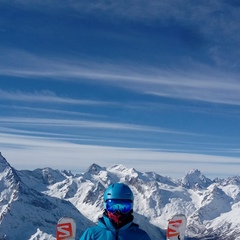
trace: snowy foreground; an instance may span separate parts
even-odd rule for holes
[[[55,240],[56,225],[59,218],[66,216],[74,218],[77,224],[77,236],[79,237],[86,228],[95,224],[98,218],[102,214],[103,208],[102,198],[104,191],[109,184],[115,182],[126,182],[134,192],[135,198],[134,214],[135,222],[148,232],[152,240],[166,239],[165,235],[168,221],[174,214],[179,213],[187,215],[188,224],[186,234],[186,239],[198,239],[235,240],[240,239],[240,176],[226,179],[209,180],[197,170],[190,171],[184,178],[177,180],[162,176],[152,172],[145,173],[119,165],[115,165],[110,168],[101,167],[95,164],[91,165],[85,173],[76,175],[66,171],[53,170],[49,168],[39,169],[32,171],[18,171],[11,167],[4,157],[0,153],[0,239],[41,240]]]

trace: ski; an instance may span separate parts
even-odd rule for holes
[[[168,223],[167,234],[167,240],[184,240],[185,232],[187,223],[187,219],[185,215],[183,214],[176,214],[170,219]]]
[[[69,217],[63,217],[58,221],[57,225],[56,234],[56,239],[59,240],[75,240],[76,232],[76,223],[74,219]]]

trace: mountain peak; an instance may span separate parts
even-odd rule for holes
[[[109,170],[114,171],[121,171],[119,172],[126,171],[124,172],[128,171],[132,171],[134,172],[137,171],[133,168],[129,168],[124,165],[120,164],[116,164],[112,166],[109,168]]]
[[[7,161],[2,155],[0,151],[0,173],[4,171],[7,167],[11,167],[9,163]]]
[[[97,164],[95,163],[94,163],[91,165],[90,166],[87,171],[88,172],[92,174],[98,174],[101,170],[102,172],[103,168]]]
[[[181,181],[184,187],[189,188],[205,188],[212,184],[212,181],[204,176],[198,169],[191,169],[187,174]]]
[[[8,180],[12,179],[12,181],[19,181],[20,179],[14,168],[12,167],[11,166],[8,162],[2,155],[0,152],[0,174],[3,173],[3,176],[7,177]]]

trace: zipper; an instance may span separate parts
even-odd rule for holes
[[[119,229],[116,229],[116,236],[115,240],[118,240],[118,237]]]

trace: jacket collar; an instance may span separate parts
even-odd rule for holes
[[[109,218],[108,217],[104,215],[103,217],[99,219],[99,225],[103,227],[107,228],[111,231],[114,231],[115,233],[116,229]],[[124,230],[130,227],[133,223],[132,221],[130,222],[118,229],[120,231]]]

